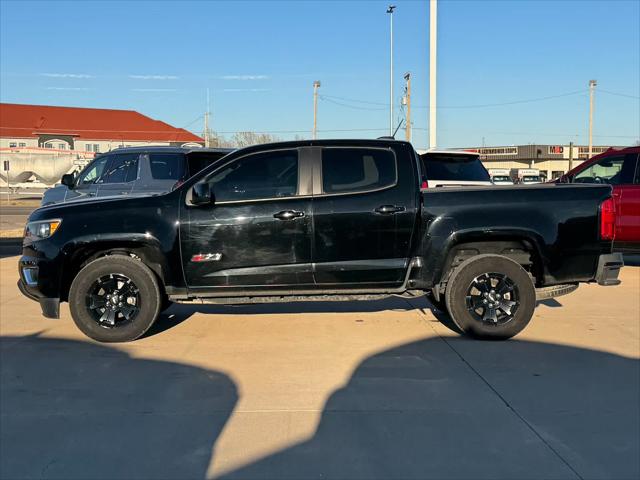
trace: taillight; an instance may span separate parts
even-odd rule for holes
[[[420,189],[428,189],[428,183],[426,179],[423,179],[421,185]]]
[[[615,219],[616,215],[614,198],[609,198],[600,204],[600,237],[604,240],[614,240],[615,236]]]

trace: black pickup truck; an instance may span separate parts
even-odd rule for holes
[[[419,157],[409,142],[388,140],[327,140],[277,143],[240,149],[218,160],[173,191],[162,195],[132,198],[94,199],[38,208],[28,220],[19,267],[21,292],[40,303],[45,317],[58,318],[60,301],[68,301],[73,319],[84,334],[101,341],[130,341],[142,335],[171,302],[233,303],[368,298],[384,295],[428,294],[436,305],[446,310],[459,329],[476,337],[508,338],[520,332],[531,319],[538,298],[571,289],[581,281],[614,286],[623,263],[620,254],[611,254],[615,215],[610,186],[553,184],[511,187],[430,188]]]

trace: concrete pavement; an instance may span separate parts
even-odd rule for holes
[[[92,342],[76,331],[65,304],[59,321],[42,319],[37,304],[22,297],[15,286],[17,258],[0,259],[0,477],[9,478],[447,478],[638,478],[640,471],[640,268],[624,268],[622,287],[581,286],[574,294],[541,303],[529,328],[509,342],[481,342],[461,338],[440,322],[425,300],[390,299],[372,302],[286,304],[233,307],[172,307],[145,338],[129,344],[108,345]]]

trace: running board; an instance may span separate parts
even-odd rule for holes
[[[354,294],[298,295],[266,296],[218,297],[197,298],[188,300],[176,300],[175,303],[186,304],[208,304],[229,305],[252,304],[286,303],[293,302],[316,302],[371,301],[384,299],[393,297],[410,299],[422,295],[422,292],[416,291],[407,291],[402,294],[392,293],[368,294]]]

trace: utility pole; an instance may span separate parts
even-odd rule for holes
[[[569,145],[569,165],[568,169],[569,171],[573,169],[573,142],[570,142]]]
[[[204,130],[203,135],[205,143],[205,147],[210,147],[210,132],[209,128],[210,102],[209,88],[207,88],[207,102],[206,109],[204,117]]]
[[[392,136],[394,131],[393,126],[393,110],[394,112],[393,103],[393,14],[396,7],[395,5],[389,5],[386,13],[390,15],[390,114],[389,135]]]
[[[314,91],[313,92],[313,125],[312,138],[315,140],[317,137],[317,97],[318,89],[321,85],[321,82],[316,80],[313,84]]]
[[[405,125],[406,139],[409,143],[411,140],[411,79],[411,75],[408,71],[404,76],[406,83],[405,92],[405,103],[407,108],[406,112]]]
[[[589,139],[588,158],[592,158],[592,151],[593,147],[592,140],[593,118],[594,100],[594,96],[595,88],[597,84],[597,80],[589,80],[590,99],[589,120]]]
[[[437,136],[436,119],[437,97],[436,73],[437,63],[437,0],[430,0],[430,31],[429,54],[429,148],[434,149],[436,146]]]

